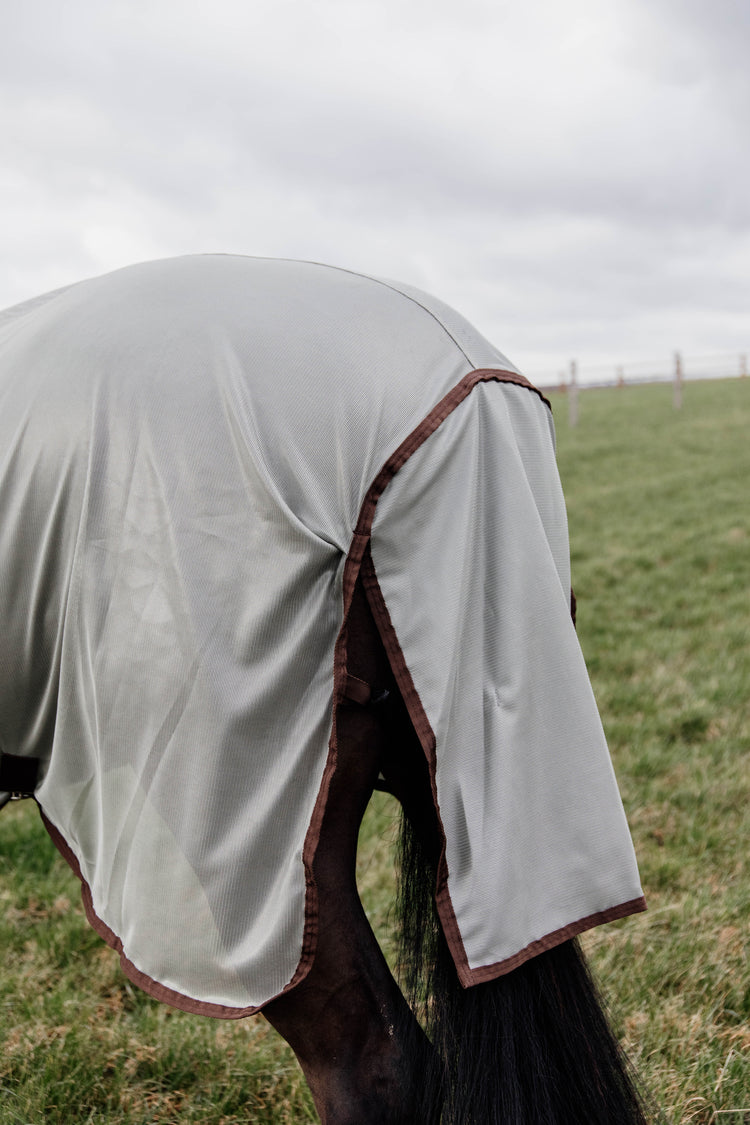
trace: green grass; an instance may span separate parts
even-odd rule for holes
[[[554,396],[561,471],[569,508],[574,582],[579,603],[579,632],[607,732],[639,858],[649,912],[593,931],[585,941],[630,1052],[674,1125],[737,1125],[750,1121],[750,970],[748,966],[750,793],[750,379],[685,385],[683,411],[672,409],[670,387],[653,386],[582,393],[578,428],[568,429],[564,397]],[[83,920],[77,882],[57,856],[30,801],[3,811],[0,822],[0,1125],[204,1122],[209,1125],[316,1121],[309,1097],[290,1052],[261,1018],[229,1023],[191,1017],[150,1000],[122,977],[116,956],[103,945]],[[392,899],[393,804],[377,793],[364,826],[359,880],[371,915],[382,934]]]
[[[2,860],[0,943],[3,952],[0,1001],[0,1123],[97,1124],[119,1122],[135,1125],[184,1121],[228,1125],[250,1121],[262,1123],[317,1121],[293,1057],[262,1018],[230,1023],[192,1017],[159,1004],[131,985],[120,971],[118,959],[87,925],[79,905],[79,884],[54,851],[31,801],[6,809],[0,820],[0,853]]]
[[[569,429],[564,399],[555,396],[560,468],[568,503],[574,583],[579,603],[578,630],[607,733],[633,835],[650,909],[648,914],[593,932],[586,941],[601,979],[617,1008],[628,1046],[674,1122],[750,1122],[750,971],[747,963],[750,904],[750,380],[686,384],[682,412],[672,408],[671,388],[654,386],[582,393],[578,427]]]

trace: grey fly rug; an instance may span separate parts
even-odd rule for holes
[[[36,798],[57,845],[81,877],[89,920],[118,951],[129,976],[155,996],[189,1010],[227,1017],[247,1015],[301,979],[314,957],[317,906],[312,864],[335,751],[334,706],[347,690],[345,613],[363,566],[389,657],[432,769],[446,853],[437,889],[439,912],[463,984],[494,978],[563,938],[644,907],[633,850],[596,707],[571,619],[567,527],[549,407],[504,357],[455,312],[417,289],[317,264],[210,255],[143,264],[65,288],[0,314],[0,748],[7,755],[42,759]]]

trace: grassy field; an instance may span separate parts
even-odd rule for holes
[[[557,401],[560,467],[569,507],[574,582],[579,602],[579,633],[604,721],[632,829],[650,911],[644,916],[594,932],[587,942],[601,978],[618,1004],[627,1043],[674,1122],[750,1122],[750,970],[748,962],[750,903],[750,380],[687,384],[683,411],[673,411],[671,387],[651,386],[582,394],[579,426],[571,431],[565,423],[565,402]]]
[[[565,399],[555,396],[560,466],[569,506],[574,582],[579,602],[579,632],[610,743],[641,866],[649,913],[595,930],[585,940],[629,1050],[673,1125],[739,1125],[750,1122],[750,972],[747,947],[750,907],[750,379],[686,385],[682,412],[672,410],[670,387],[653,386],[584,392],[577,429],[567,427]],[[199,1122],[222,1125],[316,1121],[292,1056],[261,1018],[229,1023],[193,1018],[153,1002],[124,980],[115,957],[86,925],[80,908],[78,886],[48,841],[32,803],[24,801],[0,816],[0,1125],[90,1125]],[[389,844],[393,834],[393,807],[378,794],[364,827],[360,882],[376,927],[384,926],[392,893]]]

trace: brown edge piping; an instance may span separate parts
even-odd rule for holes
[[[160,983],[142,972],[125,956],[121,939],[99,918],[94,909],[91,890],[81,871],[77,858],[61,833],[51,822],[37,801],[43,823],[52,841],[81,883],[81,895],[86,917],[89,923],[98,934],[119,956],[122,970],[130,980],[149,995],[176,1008],[190,1013],[225,1019],[236,1019],[256,1013],[261,1007],[237,1008],[193,999]]]
[[[472,970],[468,963],[447,886],[448,871],[445,856],[445,837],[437,799],[435,738],[408,669],[379,586],[369,550],[370,535],[377,502],[390,481],[409,458],[480,382],[494,381],[518,385],[535,393],[551,409],[548,399],[519,373],[498,369],[478,369],[466,374],[412,431],[383,466],[365,496],[345,565],[343,580],[343,620],[334,651],[334,692],[332,729],[327,760],[303,850],[306,883],[305,914],[301,957],[294,975],[278,996],[285,994],[302,981],[312,967],[318,935],[317,889],[313,873],[313,863],[337,758],[336,710],[351,688],[351,678],[347,676],[346,642],[349,610],[356,581],[361,572],[366,593],[396,679],[428,761],[434,802],[443,841],[436,894],[439,914],[461,984],[465,987],[503,975],[537,954],[599,924],[646,909],[643,897],[579,920],[535,942],[505,961]],[[91,889],[82,874],[78,860],[60,831],[52,824],[37,801],[42,819],[51,840],[81,882],[82,901],[88,923],[119,956],[123,972],[134,984],[159,1001],[189,1013],[224,1019],[238,1019],[257,1013],[277,995],[259,1005],[239,1008],[195,999],[163,985],[138,969],[125,955],[121,939],[95,914]]]
[[[317,926],[317,900],[312,865],[319,837],[329,783],[336,761],[336,708],[347,693],[346,643],[348,614],[357,578],[361,575],[364,588],[394,675],[427,760],[435,809],[442,841],[436,888],[436,903],[444,932],[462,987],[468,987],[504,975],[539,954],[593,927],[646,909],[645,899],[641,897],[582,918],[539,939],[505,960],[475,969],[470,968],[449,893],[445,835],[438,802],[436,782],[436,739],[414,684],[379,585],[370,551],[371,529],[378,501],[388,484],[409,458],[480,382],[492,381],[514,384],[534,392],[551,409],[548,399],[519,373],[498,369],[477,369],[465,375],[398,447],[379,472],[365,497],[345,565],[343,583],[344,619],[337,641],[334,662],[334,719],[328,762],[303,852],[308,879],[309,898],[306,904],[306,931],[309,922],[311,936]],[[309,948],[314,956],[314,939],[303,945],[303,956],[292,984],[298,982],[309,969],[304,952]]]
[[[439,819],[435,778],[435,739],[410,676],[382,597],[376,597],[377,582],[369,553],[371,529],[378,501],[390,481],[409,458],[452,412],[479,382],[492,380],[513,383],[535,391],[549,408],[549,401],[520,374],[498,369],[477,369],[464,376],[436,405],[387,460],[375,478],[364,498],[345,563],[343,578],[343,618],[334,653],[333,721],[327,761],[303,850],[306,881],[305,924],[300,962],[288,988],[292,988],[304,978],[312,965],[316,944],[318,924],[317,891],[313,870],[313,863],[319,840],[331,779],[337,762],[337,710],[348,693],[347,642],[348,618],[356,582],[361,572],[370,605],[395,676],[428,759],[434,800]],[[444,908],[442,916],[446,932],[453,934],[451,949],[455,958],[454,946],[461,941],[454,913],[448,899],[448,909]],[[458,964],[467,961],[461,942]],[[440,824],[443,842],[441,863],[444,867],[445,835]],[[447,867],[443,881],[447,880]]]

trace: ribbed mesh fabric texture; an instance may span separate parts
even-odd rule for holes
[[[342,579],[361,509],[383,464],[446,395],[476,368],[515,369],[456,313],[417,290],[312,263],[207,255],[131,266],[9,310],[0,317],[0,740],[3,751],[44,760],[37,798],[57,841],[86,884],[90,917],[122,954],[131,977],[163,999],[216,1016],[248,1013],[280,993],[298,973],[311,909],[302,854],[329,752],[333,713],[334,651],[343,616]],[[416,449],[377,502],[371,554],[399,642],[435,738],[440,809],[448,844],[448,893],[470,968],[495,965],[551,931],[641,895],[632,850],[591,691],[567,611],[569,588],[566,528],[548,407],[526,388],[483,380]]]

